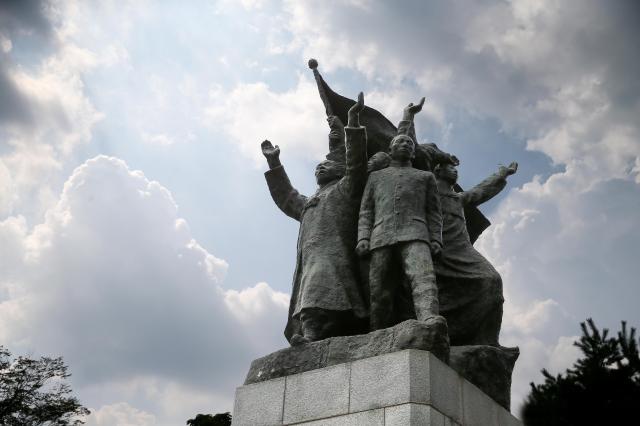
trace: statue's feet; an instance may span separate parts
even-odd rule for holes
[[[449,356],[449,340],[447,324],[445,318],[439,315],[435,315],[430,317],[424,317],[420,320],[408,320],[395,326],[396,328],[394,345],[398,350],[405,349],[417,349],[430,351],[440,359],[448,364]]]
[[[299,334],[294,334],[291,338],[290,342],[291,346],[299,346],[311,342],[311,339]]]

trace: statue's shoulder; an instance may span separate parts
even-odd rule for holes
[[[369,175],[368,179],[371,180],[375,180],[380,178],[380,177],[390,173],[389,169],[391,168],[388,167],[374,171],[372,171]]]
[[[436,179],[434,174],[430,171],[419,169],[414,167],[410,168],[418,175],[422,176],[424,179],[429,180],[435,180]]]

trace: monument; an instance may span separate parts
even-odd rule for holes
[[[265,174],[267,185],[277,208],[300,223],[289,313],[284,333],[291,346],[252,361],[244,385],[236,390],[233,425],[515,425],[522,424],[509,413],[511,374],[520,350],[499,345],[503,298],[501,276],[472,245],[489,222],[476,207],[499,193],[505,187],[507,177],[517,172],[517,163],[501,166],[497,172],[466,192],[457,183],[459,162],[456,156],[439,149],[435,144],[418,144],[413,117],[422,110],[424,98],[417,104],[410,103],[403,111],[403,118],[397,128],[378,111],[366,105],[362,92],[355,101],[333,92],[319,73],[317,60],[308,61],[314,74],[330,128],[327,158],[316,166],[315,175],[318,188],[312,196],[302,195],[293,187],[279,159],[280,149],[266,139],[260,146],[270,168]]]

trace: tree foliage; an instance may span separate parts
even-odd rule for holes
[[[71,396],[71,388],[65,381],[70,375],[61,358],[55,358],[43,357],[39,359],[32,359],[25,357],[11,358],[11,353],[4,347],[0,345],[0,424],[8,426],[65,425],[78,425],[84,423],[80,418],[91,413],[80,404],[77,398]]]
[[[231,426],[232,417],[230,412],[223,413],[214,415],[208,414],[197,414],[195,418],[187,420],[186,424],[189,426]]]
[[[591,318],[581,324],[583,335],[575,345],[581,349],[583,356],[575,362],[572,368],[554,377],[545,369],[541,370],[546,382],[539,385],[531,384],[531,391],[522,409],[522,419],[527,426],[603,425],[608,424],[628,424],[629,419],[637,417],[637,405],[640,400],[640,360],[634,327],[628,332],[626,322],[622,321],[621,331],[614,337],[609,337],[607,328],[599,331]]]

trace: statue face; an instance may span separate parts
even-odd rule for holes
[[[384,152],[377,152],[368,160],[368,164],[367,171],[370,173],[374,171],[380,170],[387,167],[390,162],[390,157],[388,153]]]
[[[437,174],[438,178],[442,179],[447,182],[453,184],[457,183],[458,175],[457,167],[452,164],[441,164],[438,169]]]
[[[344,166],[334,161],[329,160],[325,160],[317,165],[315,171],[316,180],[319,186],[320,185],[339,179],[344,176]]]
[[[404,135],[400,135],[393,138],[390,144],[390,154],[393,160],[407,161],[410,160],[414,157],[415,153],[415,146],[412,139],[408,136]]]

